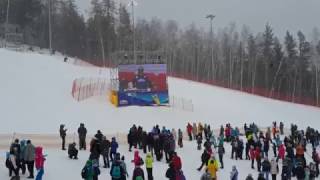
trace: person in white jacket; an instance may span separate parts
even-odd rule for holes
[[[273,158],[272,157],[271,164],[271,170],[272,180],[276,180],[277,179],[277,175],[279,172],[279,167],[277,161]]]

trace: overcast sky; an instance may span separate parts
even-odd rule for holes
[[[232,22],[236,23],[239,30],[241,30],[242,25],[245,24],[249,26],[253,32],[262,32],[266,23],[269,22],[272,26],[277,35],[283,36],[287,30],[294,32],[301,30],[309,35],[314,27],[320,27],[320,0],[137,0],[138,5],[135,9],[136,14],[136,18],[141,18],[150,19],[153,17],[157,17],[163,20],[176,20],[180,26],[185,27],[193,23],[200,27],[209,28],[209,23],[205,16],[210,13],[217,15],[214,21],[215,28],[221,28],[226,26]],[[90,0],[77,0],[80,11],[85,12],[90,7]],[[128,2],[130,0],[115,0],[118,1]]]

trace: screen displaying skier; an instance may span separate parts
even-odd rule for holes
[[[119,101],[120,99],[119,105],[142,104],[142,105],[161,104],[168,102],[168,96],[167,73],[167,68],[166,64],[145,64],[141,65],[118,65],[119,87]]]

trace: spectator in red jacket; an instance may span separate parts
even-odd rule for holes
[[[277,160],[280,159],[284,160],[286,150],[285,149],[284,143],[283,145],[282,143],[279,147],[278,152],[278,156]]]
[[[258,146],[255,148],[255,152],[254,155],[255,153],[255,158],[257,162],[257,168],[260,173],[261,169],[261,151],[259,147]]]
[[[35,152],[35,165],[38,172],[36,178],[36,180],[42,180],[42,177],[44,173],[44,166],[45,156],[43,154],[43,148],[41,147],[36,147]]]
[[[176,171],[181,170],[182,166],[181,160],[179,156],[178,156],[176,152],[173,153],[172,162],[174,166],[174,168]]]
[[[254,146],[250,146],[249,154],[251,161],[251,168],[254,169],[254,163],[255,155],[255,151]]]

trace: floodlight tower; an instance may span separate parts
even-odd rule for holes
[[[139,4],[135,1],[137,0],[130,0],[130,3],[127,5],[131,6],[132,10],[132,24],[133,28],[132,26],[133,34],[133,58],[135,65],[137,62],[136,63],[136,58],[135,45],[136,47],[135,42],[136,44],[135,39],[135,21],[134,10],[134,6],[136,6]]]
[[[210,14],[205,17],[210,20],[210,36],[211,52],[211,57],[212,71],[213,71],[212,73],[213,79],[215,78],[214,74],[215,72],[214,68],[213,55],[213,20],[216,16],[212,14]]]
[[[4,36],[5,40],[4,38],[5,42],[5,46],[6,48],[7,41],[6,34],[8,29],[9,21],[9,14],[10,4],[10,0],[8,0],[7,3],[7,8],[6,17],[5,32],[5,38]]]
[[[49,28],[49,45],[50,55],[52,52],[52,31],[51,27],[52,29],[51,24],[51,0],[48,0],[48,14]]]

